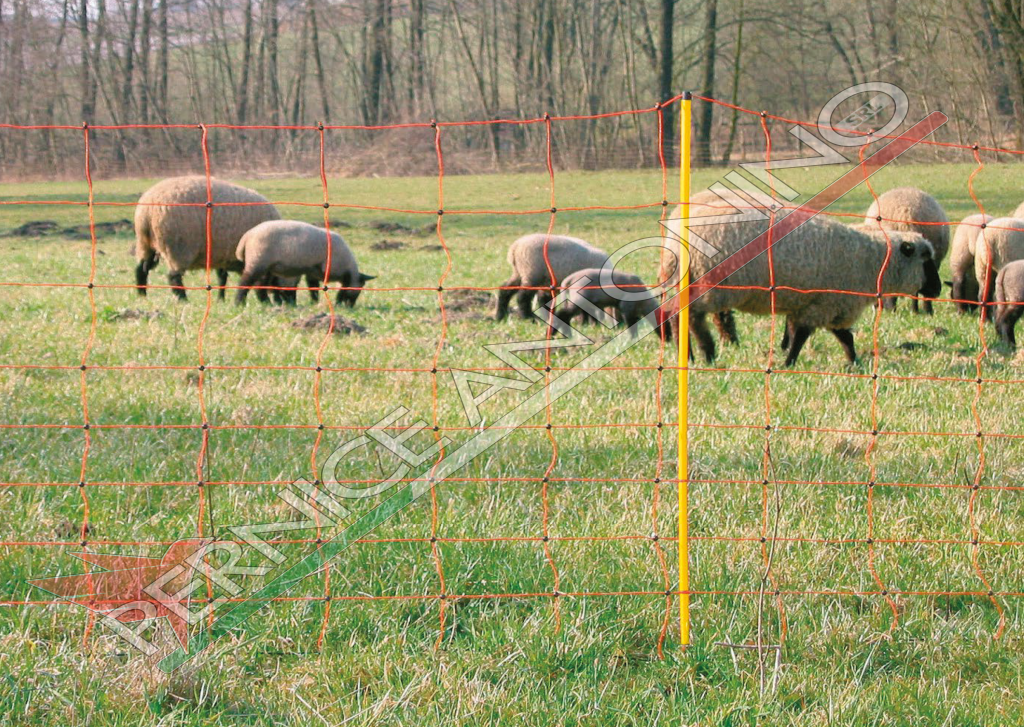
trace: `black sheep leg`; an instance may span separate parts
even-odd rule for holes
[[[307,286],[309,289],[309,296],[312,303],[317,303],[319,299],[319,291],[321,284],[320,279],[314,274],[306,274],[306,280]]]
[[[723,343],[730,344],[739,344],[734,313],[730,310],[726,310],[713,315],[712,319],[719,333]]]
[[[812,333],[814,329],[806,326],[794,326],[794,330],[787,357],[784,365],[788,367],[792,366],[796,361],[804,345]]]
[[[536,291],[523,289],[516,294],[517,305],[520,317],[524,319],[532,319],[532,310],[533,299]]]
[[[793,336],[792,323],[787,317],[785,325],[783,336],[780,343],[780,350],[785,351],[789,348]]]
[[[218,300],[224,300],[226,295],[226,287],[228,280],[228,270],[224,268],[217,268],[218,286]]]
[[[705,359],[709,363],[713,362],[716,354],[715,349],[715,343],[707,324],[707,317],[705,313],[698,313],[690,312],[690,328]]]
[[[502,284],[501,288],[498,292],[495,320],[500,321],[507,317],[509,305],[512,298],[516,293],[518,287],[521,283],[521,279],[518,276],[514,276]]]
[[[137,293],[144,298],[147,294],[146,286],[147,287],[149,273],[156,265],[158,261],[158,257],[154,251],[150,251],[137,265],[136,270],[136,283]]]
[[[239,287],[236,293],[235,301],[236,305],[245,305],[247,295],[250,289],[258,280],[262,279],[263,274],[259,272],[246,271],[242,273],[239,282]],[[263,289],[262,293],[266,296],[266,291]],[[260,291],[256,292],[258,296]]]
[[[1016,349],[1015,330],[1016,323],[1024,314],[1024,306],[1003,306],[997,311],[996,318],[996,326],[999,336],[1009,344],[1012,348]]]
[[[168,280],[174,294],[179,300],[184,301],[187,299],[183,281],[183,272],[179,271],[173,271],[168,274]]]
[[[834,329],[831,331],[839,342],[847,358],[850,363],[856,363],[857,357],[854,345],[854,338],[851,329]]]

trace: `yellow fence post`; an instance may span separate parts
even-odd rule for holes
[[[688,514],[689,483],[688,478],[688,364],[689,332],[688,315],[689,293],[689,218],[691,139],[691,93],[687,91],[683,95],[681,107],[680,182],[681,220],[680,227],[681,249],[679,264],[681,268],[678,325],[678,539],[681,643],[684,647],[690,644],[690,600]]]

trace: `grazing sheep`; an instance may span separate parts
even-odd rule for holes
[[[975,270],[975,243],[984,226],[991,223],[995,218],[986,214],[973,214],[963,219],[956,229],[950,247],[951,295],[959,312],[968,313],[978,307],[973,301],[979,301],[979,285]]]
[[[602,250],[580,239],[562,235],[535,233],[523,236],[514,241],[508,250],[507,259],[513,270],[512,276],[502,284],[497,303],[496,320],[501,321],[507,316],[509,304],[513,296],[517,294],[517,304],[522,317],[531,318],[533,298],[536,294],[538,308],[546,306],[553,296],[547,290],[535,290],[535,288],[557,288],[565,278],[579,270],[602,267],[609,256]],[[545,260],[545,248],[548,254]]]
[[[592,315],[599,310],[615,310],[621,313],[626,326],[631,327],[637,322],[654,311],[658,306],[655,296],[636,275],[616,270],[607,271],[606,279],[602,280],[602,268],[588,268],[568,275],[562,282],[561,287],[567,292],[564,301],[555,314],[558,319],[569,324],[574,316]]]
[[[145,296],[149,273],[163,256],[169,268],[168,278],[175,295],[183,301],[186,297],[182,277],[185,270],[207,268],[207,178],[202,175],[164,179],[143,193],[136,208],[134,222],[136,237],[135,253],[138,263],[136,269],[136,284],[139,294]],[[244,233],[261,222],[280,219],[277,208],[256,191],[215,179],[210,181],[212,191],[210,267],[218,271],[219,297],[223,299],[228,270],[237,271],[242,269],[235,257],[235,249]]]
[[[338,281],[341,286],[337,295],[337,302],[353,307],[366,281],[375,279],[360,272],[355,258],[350,249],[339,234],[307,223],[296,221],[275,220],[259,224],[244,234],[238,244],[236,252],[237,259],[245,263],[236,298],[236,304],[244,304],[249,288],[255,285],[270,285],[274,281],[295,280],[306,275],[311,287],[318,287],[323,280]],[[330,270],[327,276],[327,243],[328,233],[330,237]]]
[[[737,214],[732,205],[739,207],[745,203],[737,197],[731,202],[724,199],[712,190],[703,190],[690,196],[690,218]],[[660,252],[658,280],[660,285],[664,285],[669,281],[674,281],[681,245],[678,235],[679,229],[671,228],[676,234],[662,234],[662,246]],[[738,335],[733,311],[723,311],[713,315],[712,319],[723,342],[727,344],[738,344]],[[667,219],[677,220],[682,218],[682,205],[678,205]]]
[[[1006,264],[1000,271],[996,280],[995,301],[1000,304],[996,309],[995,324],[998,335],[1012,347],[1016,348],[1015,331],[1016,322],[1024,315],[1024,260],[1018,260]]]
[[[918,235],[892,244],[892,253],[873,236],[827,219],[813,217],[773,245],[775,313],[785,315],[792,330],[785,366],[794,364],[806,340],[818,328],[828,328],[839,341],[848,359],[853,363],[856,359],[851,327],[878,292],[879,273],[889,256],[881,286],[881,293],[935,296],[941,289],[931,244]],[[707,361],[714,360],[715,348],[704,317],[729,308],[766,316],[772,312],[767,254],[762,254],[727,277],[721,284],[732,288],[713,287],[699,292],[689,305],[691,329]],[[767,219],[712,226],[704,229],[704,238],[725,255],[733,253],[766,231]],[[712,259],[698,254],[691,256],[691,280],[698,281],[722,258],[721,254]]]
[[[865,217],[865,224],[880,224],[887,230],[916,232],[932,243],[935,253],[934,259],[936,267],[940,266],[946,255],[949,247],[948,217],[942,207],[934,197],[919,189],[911,187],[902,187],[887,191],[878,197],[867,210]],[[924,313],[933,314],[933,306],[931,300],[924,300]],[[918,312],[918,302],[916,298],[912,301],[913,312]]]
[[[1024,219],[1014,218],[998,218],[988,223],[978,236],[975,243],[975,259],[974,272],[980,288],[979,301],[985,303],[994,300],[996,280],[998,274],[1005,265],[1016,260],[1024,259]]]

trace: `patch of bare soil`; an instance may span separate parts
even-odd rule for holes
[[[444,294],[444,303],[446,311],[462,311],[476,309],[489,309],[494,302],[494,297],[489,291],[458,289],[457,290],[447,291]]]
[[[88,224],[77,224],[71,227],[62,227],[51,219],[41,219],[30,221],[0,235],[4,238],[49,238],[53,237],[70,238],[77,240],[88,240],[93,237]],[[120,232],[130,232],[133,228],[131,220],[121,219],[112,222],[96,222],[93,226],[98,236]]]
[[[118,310],[106,311],[102,314],[103,318],[109,322],[120,321],[147,320],[155,320],[160,318],[164,315],[159,311],[148,311],[132,308],[127,308]]]
[[[89,223],[68,227],[61,227],[57,222],[50,220],[37,220],[28,222],[0,236],[5,237],[38,237],[61,236],[74,239],[91,239],[91,231]],[[133,231],[133,223],[125,218],[117,221],[97,223],[93,226],[97,235],[100,236]]]
[[[406,247],[406,243],[397,240],[383,239],[370,245],[370,249],[377,251],[384,251],[401,249]]]
[[[418,228],[411,227],[400,223],[388,221],[376,221],[369,224],[371,228],[381,232],[396,234],[403,234],[415,236],[423,236],[434,233],[436,228],[435,223],[430,223]]]
[[[291,323],[292,327],[308,330],[330,330],[332,315],[322,312],[301,318]],[[351,319],[335,314],[333,318],[333,333],[337,335],[364,334],[367,329]]]

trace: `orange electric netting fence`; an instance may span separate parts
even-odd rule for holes
[[[526,232],[575,235],[612,251],[633,240],[660,237],[676,203],[677,169],[667,158],[667,112],[681,112],[683,189],[690,189],[689,95],[645,109],[597,115],[364,126],[3,126],[5,134],[81,134],[85,181],[30,189],[6,183],[0,205],[13,216],[27,207],[87,216],[86,239],[41,252],[42,240],[4,243],[5,373],[4,457],[6,607],[66,605],[70,599],[90,606],[87,639],[97,616],[141,598],[138,580],[103,581],[102,570],[157,574],[191,560],[202,587],[185,589],[196,633],[242,604],[291,601],[321,646],[332,634],[435,623],[438,644],[463,637],[495,614],[495,599],[542,605],[511,606],[519,629],[611,628],[625,643],[662,649],[682,601],[684,642],[688,642],[690,595],[697,642],[759,647],[837,619],[884,632],[909,614],[976,607],[980,626],[1000,635],[1020,595],[1021,483],[1020,361],[994,343],[992,294],[982,280],[982,316],[953,315],[953,300],[938,299],[934,317],[881,305],[921,291],[886,289],[909,224],[949,243],[950,223],[879,214],[864,230],[884,252],[867,288],[844,289],[833,281],[857,266],[840,251],[806,255],[807,268],[827,285],[796,287],[774,265],[788,237],[864,220],[864,209],[890,187],[938,185],[934,193],[955,218],[987,211],[983,156],[1021,152],[926,139],[941,123],[931,117],[899,135],[845,129],[866,139],[844,165],[738,187],[725,170],[706,170],[701,189],[721,179],[733,193],[689,210],[753,213],[754,243],[692,274],[690,296],[695,306],[724,291],[757,293],[737,306],[738,345],[720,345],[712,362],[703,359],[709,334],[700,321],[690,366],[647,324],[634,346],[627,333],[582,327],[598,349],[621,341],[621,355],[610,360],[562,346],[548,326],[490,322],[489,304],[508,274],[507,245]],[[300,217],[345,235],[365,272],[376,275],[352,310],[337,307],[333,280],[263,286],[304,295],[323,286],[319,315],[215,303],[212,227],[218,209],[265,203],[215,201],[212,134],[315,135],[320,166],[313,184],[268,178],[259,183],[283,217]],[[168,285],[152,285],[144,308],[123,308],[135,291],[130,269],[102,246],[117,229],[106,218],[135,208],[140,187],[95,178],[89,146],[98,134],[173,130],[195,133],[205,201],[171,202],[205,214],[206,258],[197,284],[183,286],[200,304],[176,308]],[[658,168],[620,174],[556,171],[558,125],[613,123],[650,123]],[[516,178],[445,176],[446,135],[480,125],[536,128],[544,172]],[[437,179],[330,180],[331,139],[346,132],[409,134],[409,144],[433,145]],[[863,362],[848,366],[825,335],[810,340],[794,366],[782,366],[779,343],[798,353],[814,327],[833,327],[844,352],[856,341],[834,320],[802,325],[796,296],[826,301],[838,295],[860,300]],[[772,147],[782,129],[820,127],[696,97],[755,119],[764,136],[763,166],[784,168]],[[885,166],[913,146],[969,156],[969,168],[932,164]],[[286,590],[252,586],[257,573],[223,568],[230,561],[296,575]],[[764,283],[738,285],[735,274],[758,256],[768,267]],[[677,427],[676,371],[689,396],[687,427]],[[978,218],[977,246],[1008,225]],[[689,477],[675,476],[675,427],[679,432]],[[475,441],[490,444],[449,471],[446,464]],[[58,578],[83,572],[71,554],[101,569],[61,586]],[[706,250],[698,224],[690,228],[691,261]],[[324,469],[339,447],[351,456],[332,477]],[[993,247],[983,276],[993,281],[1004,261]],[[653,284],[655,261],[639,258],[632,267]],[[327,482],[353,495],[342,506],[326,497]],[[303,516],[302,527],[259,527],[286,521],[289,508]],[[533,397],[541,404],[519,422],[511,413]],[[731,341],[729,311],[710,309]],[[692,572],[680,582],[677,544]],[[996,168],[995,191],[1016,170]],[[25,582],[44,578],[53,598]],[[204,545],[211,537],[223,545],[218,557]],[[403,239],[370,241],[382,231]],[[400,449],[421,467],[395,459]],[[961,190],[948,179],[963,172]]]

